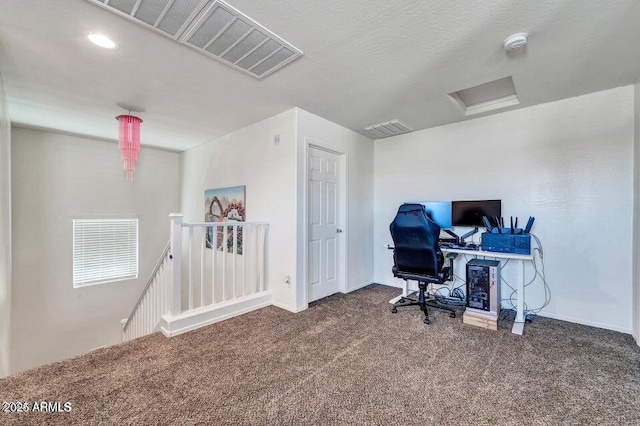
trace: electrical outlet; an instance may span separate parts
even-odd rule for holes
[[[291,285],[291,277],[289,275],[285,275],[284,278],[284,284],[286,287],[290,287]]]

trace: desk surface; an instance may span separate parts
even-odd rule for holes
[[[447,253],[455,253],[462,254],[479,257],[505,258],[509,259],[524,260],[532,260],[534,256],[531,254],[526,255],[524,254],[508,253],[487,251],[455,248],[441,247],[441,251]]]

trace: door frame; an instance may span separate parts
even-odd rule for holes
[[[313,148],[338,155],[339,159],[339,196],[341,223],[338,224],[339,228],[343,230],[342,237],[339,242],[340,255],[338,259],[339,263],[339,291],[343,293],[348,293],[347,251],[349,235],[348,226],[348,154],[336,147],[308,137],[304,137],[304,155],[303,192],[304,196],[303,213],[304,217],[303,238],[304,243],[302,248],[304,263],[304,269],[303,273],[304,281],[303,289],[304,293],[305,308],[308,306],[310,294],[308,274],[309,270],[309,209],[308,205],[309,199],[308,193],[309,177],[309,148]]]

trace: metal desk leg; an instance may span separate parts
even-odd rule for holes
[[[405,280],[403,284],[403,291],[401,295],[393,298],[389,301],[390,304],[394,304],[402,298],[410,295],[408,281]]]
[[[524,312],[524,285],[525,281],[524,268],[524,260],[517,260],[517,311],[515,320],[512,329],[512,333],[522,335],[523,333],[525,323]]]

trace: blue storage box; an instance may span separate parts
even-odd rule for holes
[[[490,251],[506,253],[524,254],[529,255],[531,252],[531,234],[492,233],[486,232],[482,234],[481,247],[482,251]]]

